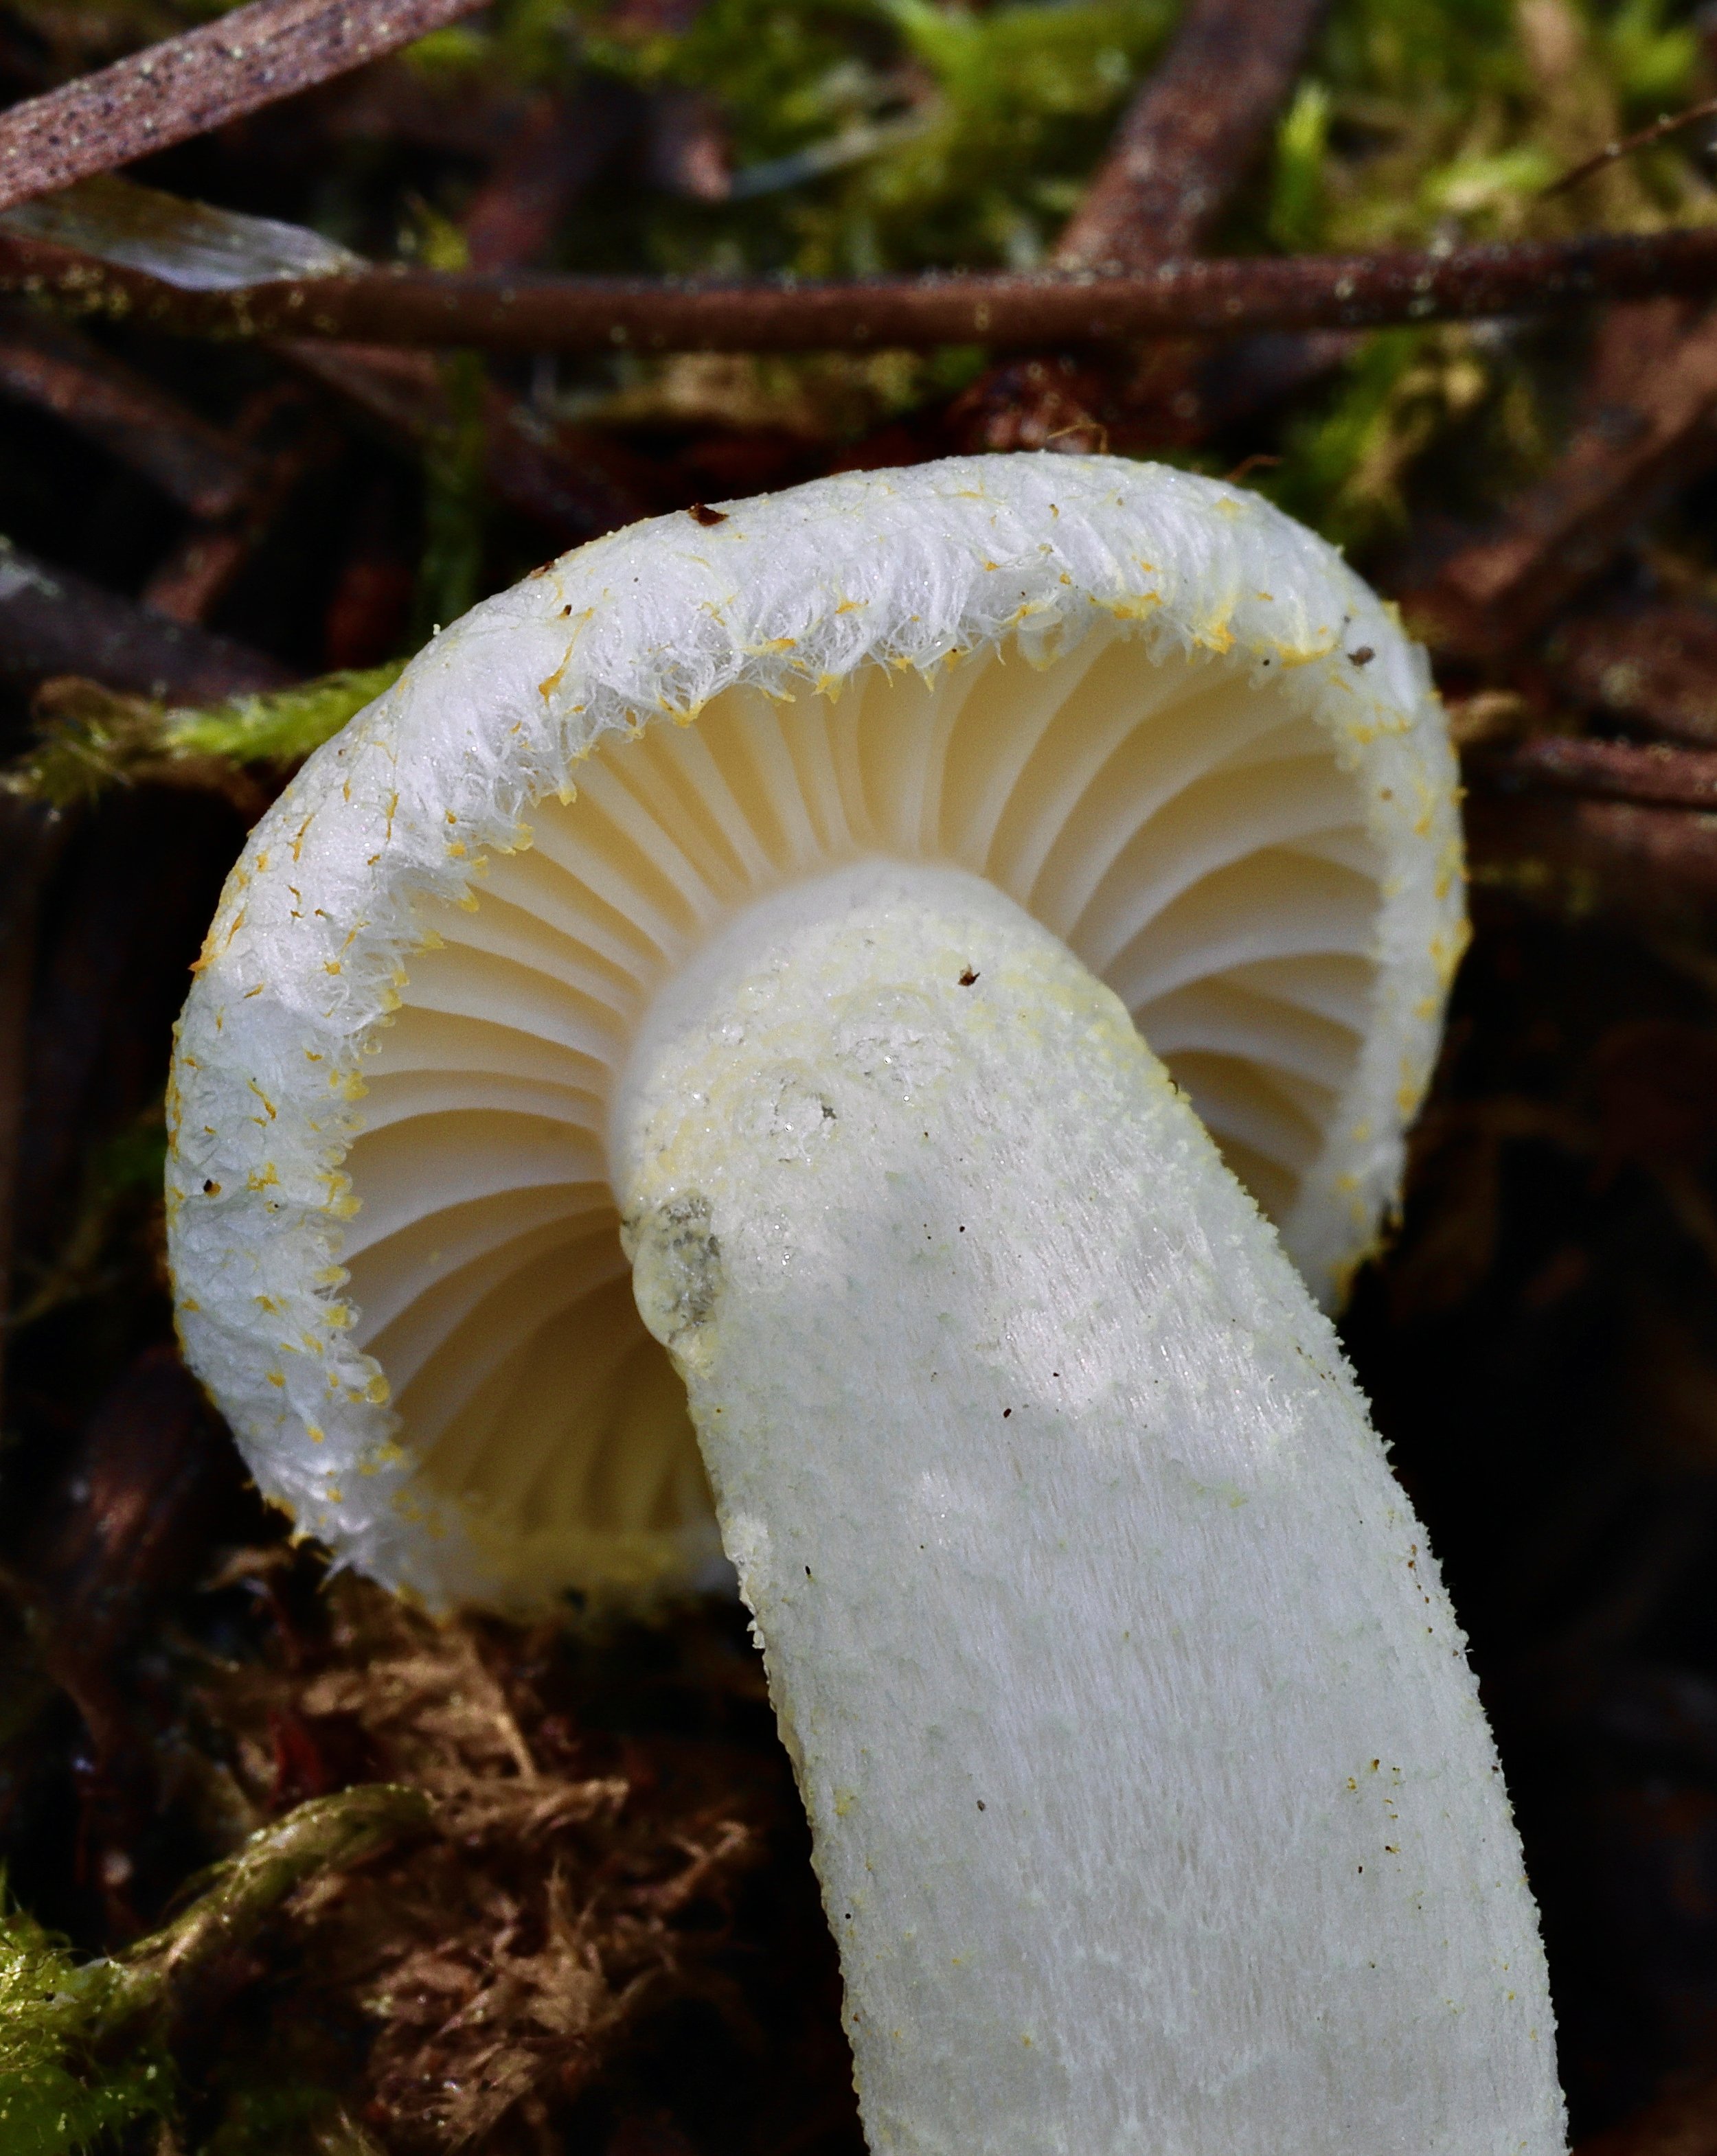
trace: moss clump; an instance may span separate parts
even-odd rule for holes
[[[162,716],[162,742],[169,753],[222,757],[240,764],[266,763],[287,766],[301,761],[393,683],[404,668],[404,660],[393,660],[373,668],[337,671],[286,689],[236,697],[213,708],[168,710]]]
[[[98,1963],[81,1969],[28,1914],[14,1907],[0,1907],[0,2145],[9,2156],[76,2156],[133,2120],[167,2118],[173,2105],[175,2079],[169,2056],[161,2043],[149,2038],[116,2046],[110,2041],[115,2024],[127,2020],[132,2003],[128,1982],[113,1963]]]
[[[8,2156],[76,2156],[137,2119],[172,2119],[177,2110],[178,2084],[169,2048],[184,1980],[214,1969],[301,1888],[356,1866],[397,1838],[423,1833],[431,1821],[430,1799],[419,1789],[372,1784],[306,1803],[255,1835],[236,1856],[206,1876],[203,1892],[179,1917],[117,1958],[79,1965],[23,1911],[0,1907],[0,2146]],[[301,2082],[251,2107],[270,2134],[234,2138],[231,2150],[283,2147],[276,2128],[337,2122],[334,2101]]]
[[[238,696],[207,708],[174,708],[156,701],[123,695],[73,676],[49,683],[38,695],[39,738],[33,748],[0,775],[0,788],[65,808],[93,799],[114,785],[147,783],[198,786],[228,793],[240,808],[254,814],[264,798],[239,777],[245,766],[290,768],[397,680],[404,662],[398,660],[372,669],[335,672],[283,690]]]

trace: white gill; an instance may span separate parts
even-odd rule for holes
[[[344,1239],[356,1337],[388,1377],[402,1438],[430,1485],[496,1528],[573,1554],[593,1531],[654,1538],[707,1517],[708,1496],[678,1385],[634,1310],[604,1146],[616,1071],[660,987],[738,909],[795,880],[870,855],[967,868],[1010,895],[1119,994],[1262,1208],[1281,1223],[1326,1143],[1369,1019],[1380,875],[1355,774],[1339,765],[1331,736],[1278,691],[1216,654],[1144,659],[1136,632],[1102,622],[1046,668],[994,648],[926,680],[873,665],[830,695],[777,702],[749,688],[727,690],[686,726],[663,719],[603,741],[574,768],[575,798],[535,804],[529,849],[493,857],[472,904],[425,906],[418,917],[437,944],[409,959],[402,1004],[367,1064],[362,1131],[344,1163],[360,1207]]]

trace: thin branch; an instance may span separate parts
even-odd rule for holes
[[[1717,810],[1717,752],[1596,739],[1549,736],[1532,739],[1501,751],[1482,750],[1468,756],[1463,767],[1469,779],[1501,791],[1547,790],[1653,806]]]
[[[1717,752],[1586,738],[1541,737],[1502,750],[1482,747],[1463,756],[1463,772],[1469,788],[1465,814],[1468,855],[1477,888],[1511,894],[1533,906],[1581,918],[1595,906],[1645,923],[1709,932],[1717,906]],[[1702,2144],[1717,2156],[1717,2141]],[[1703,2114],[1709,2132],[1714,2114]]]
[[[29,1009],[35,974],[37,914],[43,886],[64,834],[64,824],[42,803],[0,796],[0,1380],[3,1378],[15,1250],[18,1155],[23,1137]]]
[[[1717,919],[1717,836],[1709,816],[1683,808],[1541,791],[1518,798],[1478,786],[1470,794],[1465,814],[1468,858],[1475,891],[1510,894],[1532,907],[1585,920],[1595,908],[1655,927],[1669,926],[1706,936]]]
[[[1622,539],[1666,488],[1688,483],[1717,455],[1709,417],[1717,400],[1717,317],[1688,322],[1684,311],[1667,300],[1613,310],[1601,328],[1574,433],[1551,470],[1512,501],[1496,525],[1447,559],[1425,587],[1401,594],[1416,630],[1446,651],[1476,658],[1499,655],[1517,647],[1544,625],[1555,608],[1603,569]]]
[[[474,195],[461,221],[472,269],[499,273],[527,267],[543,254],[570,207],[640,124],[640,101],[619,85],[609,85],[568,98],[540,97],[522,120]]]
[[[537,428],[529,408],[488,383],[483,402],[486,477],[498,499],[565,544],[580,543],[666,506],[627,480],[619,445],[592,429]],[[333,343],[281,339],[275,348],[285,361],[370,417],[389,435],[420,447],[451,421],[445,388],[434,359],[427,353],[383,347],[367,349]]]
[[[38,562],[10,542],[0,540],[0,677],[27,684],[72,673],[93,676],[108,688],[193,705],[218,702],[229,696],[283,685],[290,675],[275,661],[227,639],[169,620],[64,570]]]
[[[1324,0],[1195,0],[1169,49],[1124,114],[1108,157],[1052,252],[1052,267],[1138,272],[1165,257],[1197,251],[1258,153],[1272,120],[1292,90]],[[1046,358],[994,367],[962,393],[948,416],[956,440],[975,449],[1105,448],[1110,421],[1132,402],[1103,369],[1082,382],[1062,360]],[[1157,415],[1178,412],[1193,398],[1204,352],[1191,341],[1177,340],[1154,352],[1141,408]]]
[[[388,269],[210,292],[187,291],[46,243],[0,233],[0,283],[75,311],[120,316],[163,331],[202,336],[306,336],[390,346],[462,346],[517,352],[876,350],[972,343],[1011,348],[1099,343],[1156,336],[1209,336],[1474,318],[1567,310],[1604,300],[1717,290],[1717,227],[1371,255],[1181,259],[1139,275],[942,274],[827,283],[672,281],[557,275],[486,275]]]
[[[162,150],[344,73],[472,11],[481,0],[255,0],[218,18],[0,114],[0,210]]]
[[[1540,192],[1540,198],[1548,198],[1565,192],[1619,159],[1667,138],[1704,120],[1717,116],[1717,97],[1701,102],[1676,115],[1660,116],[1658,121],[1612,143],[1546,185]]]
[[[1297,77],[1324,8],[1324,0],[1195,0],[1167,55],[1141,89],[1121,123],[1113,146],[1054,250],[1058,267],[1128,270],[1197,249],[1245,173]]]
[[[1616,610],[1581,611],[1556,628],[1545,654],[1558,690],[1581,703],[1649,732],[1705,747],[1717,747],[1717,612],[1689,600],[1678,599]]]
[[[256,460],[242,444],[203,420],[159,386],[71,328],[15,302],[0,306],[0,394],[50,413],[150,481],[194,517],[217,518],[229,515],[241,503],[257,477]]]

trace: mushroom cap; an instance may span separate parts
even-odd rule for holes
[[[685,959],[751,901],[867,855],[942,862],[985,875],[1041,921],[1119,994],[1323,1301],[1334,1301],[1398,1195],[1405,1129],[1422,1096],[1464,928],[1454,763],[1423,655],[1329,547],[1235,486],[1118,459],[1012,455],[849,476],[630,528],[551,563],[439,634],[390,690],[309,761],[254,833],[223,896],[180,1026],[170,1111],[168,1230],[186,1353],[228,1416],[263,1491],[360,1568],[428,1601],[532,1609],[568,1589],[663,1589],[709,1577],[720,1548],[678,1378],[637,1317],[608,1176],[608,1132],[637,1028]]]

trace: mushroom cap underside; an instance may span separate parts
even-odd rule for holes
[[[662,518],[568,556],[444,632],[386,696],[312,761],[256,831],[225,895],[182,1028],[169,1188],[172,1239],[187,1348],[232,1420],[263,1488],[363,1567],[428,1599],[532,1607],[563,1589],[684,1584],[719,1562],[708,1497],[677,1376],[636,1315],[608,1174],[608,1126],[638,1025],[684,961],[749,903],[867,855],[943,863],[984,875],[1051,928],[1120,996],[1323,1298],[1333,1300],[1396,1197],[1403,1130],[1421,1096],[1463,923],[1452,758],[1420,654],[1329,549],[1250,495],[1112,459],[987,458],[830,481],[730,507],[720,526]]]

